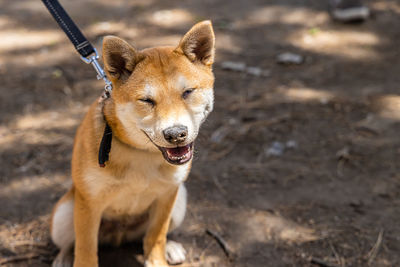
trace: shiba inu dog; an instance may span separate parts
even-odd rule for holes
[[[113,92],[111,97],[101,102],[93,103],[77,131],[72,158],[72,187],[58,202],[53,211],[51,223],[51,236],[54,243],[61,249],[52,266],[98,266],[97,243],[113,243],[117,245],[123,242],[143,238],[145,267],[162,267],[183,262],[185,258],[185,251],[179,243],[166,240],[167,233],[173,230],[182,223],[186,208],[186,190],[183,184],[189,173],[193,155],[194,143],[201,125],[213,108],[213,89],[214,77],[212,72],[215,38],[210,20],[197,24],[184,35],[177,47],[157,47],[137,51],[125,41],[113,36],[105,37],[103,44],[103,59],[106,73],[113,85]],[[99,147],[106,124],[112,129],[112,147],[105,167],[101,168],[97,162]]]

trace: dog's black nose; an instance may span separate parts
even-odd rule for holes
[[[170,143],[172,144],[176,144],[183,143],[186,139],[188,134],[188,130],[186,126],[180,125],[176,125],[178,126],[173,126],[168,128],[163,131],[164,138]]]

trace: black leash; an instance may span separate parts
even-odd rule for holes
[[[83,57],[87,57],[91,54],[96,52],[94,48],[85,37],[66,12],[57,0],[42,0],[42,1],[56,21],[68,37],[75,47],[79,54]]]
[[[97,79],[103,79],[105,83],[105,92],[103,96],[103,101],[111,96],[112,88],[112,83],[108,79],[104,71],[98,61],[99,57],[97,51],[86,38],[79,29],[61,5],[57,0],[42,0],[42,1],[55,20],[68,37],[73,44],[78,53],[80,54],[83,61],[88,64],[92,64],[97,73]],[[111,149],[112,133],[112,129],[104,118],[105,122],[105,130],[100,144],[98,162],[100,167],[105,167],[105,162],[109,161],[109,153]]]

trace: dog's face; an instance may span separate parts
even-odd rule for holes
[[[106,37],[103,43],[103,56],[106,73],[113,83],[112,108],[110,119],[116,135],[124,141],[138,148],[150,150],[160,150],[167,161],[172,164],[183,164],[189,162],[193,155],[193,143],[197,136],[200,126],[213,108],[213,88],[214,78],[211,67],[214,59],[214,35],[211,23],[206,21],[196,24],[182,39],[178,47],[158,47],[137,51],[126,42],[116,37]]]

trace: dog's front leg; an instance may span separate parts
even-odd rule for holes
[[[144,238],[144,245],[145,267],[160,267],[169,266],[165,258],[165,252],[166,238],[171,218],[171,214],[177,195],[178,187],[171,190],[160,198],[156,200],[150,214],[150,224],[148,229]]]
[[[75,252],[74,267],[94,267],[98,266],[98,258],[97,254],[98,244],[98,234],[101,218],[101,209],[99,203],[92,203],[83,197],[80,193],[76,191],[75,194],[74,217],[75,237]]]

